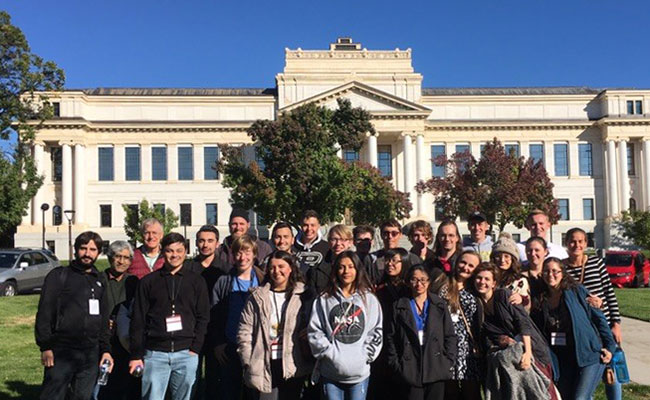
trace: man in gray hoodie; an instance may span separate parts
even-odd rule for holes
[[[482,261],[489,261],[493,245],[492,237],[488,235],[490,229],[490,225],[487,221],[486,217],[483,213],[476,211],[468,216],[467,220],[468,222],[468,228],[470,232],[470,237],[463,239],[463,250],[473,250],[479,253]]]

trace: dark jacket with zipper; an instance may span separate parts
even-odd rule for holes
[[[451,379],[451,371],[457,355],[457,341],[450,315],[445,302],[434,294],[429,294],[429,302],[427,323],[424,333],[424,345],[420,346],[416,324],[410,303],[411,298],[405,297],[401,298],[395,303],[391,323],[386,334],[385,339],[390,367],[410,386],[421,387],[425,384]]]
[[[209,318],[209,301],[205,282],[201,276],[183,267],[172,276],[168,265],[145,276],[140,282],[136,294],[130,330],[130,340],[131,360],[142,359],[145,350],[168,352],[174,352],[188,349],[197,354],[201,352]],[[166,319],[172,315],[172,297],[175,297],[175,314],[181,316],[182,330],[167,333]]]
[[[91,266],[89,271],[75,260],[69,267],[58,267],[51,271],[46,277],[39,302],[35,326],[35,340],[41,351],[51,350],[55,348],[91,349],[97,347],[101,353],[110,351],[109,340],[110,336],[108,320],[110,311],[108,305],[106,289],[100,278],[99,273],[95,267]],[[90,315],[90,305],[89,300],[93,298],[99,300],[100,311],[98,315]]]

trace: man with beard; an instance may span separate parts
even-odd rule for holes
[[[223,272],[227,273],[234,264],[234,254],[232,254],[231,247],[233,240],[243,235],[247,235],[250,228],[250,221],[248,211],[236,208],[232,210],[229,220],[229,227],[230,235],[225,238],[218,250],[218,257],[225,268]],[[255,266],[260,266],[265,258],[273,252],[270,245],[254,236],[248,235],[255,240],[258,251],[255,261]]]
[[[99,366],[106,360],[109,364],[109,370],[112,370],[113,360],[110,353],[107,291],[94,264],[101,251],[102,239],[96,232],[86,231],[77,237],[74,244],[75,258],[68,267],[57,267],[48,274],[43,285],[36,318],[35,329],[36,342],[41,351],[41,361],[45,369],[40,399],[55,400],[65,398],[70,385],[72,390],[70,398],[74,400],[86,400],[90,398],[98,375]]]
[[[223,275],[228,266],[224,266],[221,260],[216,256],[216,252],[219,245],[219,231],[212,225],[203,225],[196,234],[196,243],[199,254],[193,260],[186,262],[188,269],[202,276],[207,288],[210,304],[212,303],[212,292],[214,285],[219,277]],[[202,361],[205,360],[205,379],[203,380],[204,390],[195,385],[193,398],[198,399],[204,398],[209,399],[217,398],[216,385],[218,379],[215,356],[211,350],[213,346],[208,339],[212,336],[207,334],[199,360],[197,379],[201,382]],[[208,327],[208,333],[215,328],[211,317]]]
[[[143,240],[143,245],[135,250],[132,264],[129,268],[128,272],[140,279],[150,273],[161,268],[164,262],[160,249],[160,242],[164,234],[162,222],[154,218],[150,218],[143,221],[141,228]]]

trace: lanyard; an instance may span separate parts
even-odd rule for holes
[[[85,272],[83,272],[85,278],[90,288],[91,294],[91,299],[95,299],[95,291],[94,286],[92,280],[90,280],[89,274]]]
[[[278,325],[278,336],[280,336],[281,327],[283,326],[282,321],[283,314],[281,310],[279,310],[276,298],[276,292],[272,291],[272,297],[274,305],[274,310]],[[283,304],[283,307],[285,303],[286,305],[286,298]],[[284,295],[284,292],[280,292],[283,293]]]
[[[249,289],[257,286],[257,279],[256,275],[253,270],[251,270],[250,275],[250,284]],[[236,277],[233,279],[235,280],[235,284],[239,290],[236,291],[240,292],[244,292],[243,288],[240,283],[240,278]]]
[[[176,282],[173,275],[170,274],[170,278],[172,283],[171,291],[169,285],[169,279],[166,279],[165,281],[168,291],[168,295],[171,302],[172,315],[175,315],[175,300],[179,294],[183,277],[183,275],[181,275],[178,283],[178,288],[176,288]]]

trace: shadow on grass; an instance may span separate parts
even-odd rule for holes
[[[20,381],[7,381],[3,383],[5,387],[9,391],[0,391],[0,400],[20,399],[29,400],[34,400],[38,399],[40,393],[41,385],[39,384],[30,384]]]

